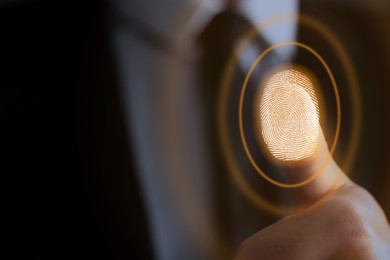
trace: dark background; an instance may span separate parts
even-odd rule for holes
[[[1,204],[2,220],[1,229],[2,247],[0,259],[134,259],[151,257],[142,207],[133,174],[120,175],[121,171],[133,172],[132,156],[127,150],[126,137],[122,135],[122,126],[115,116],[120,117],[120,108],[117,111],[115,75],[108,44],[107,22],[110,10],[105,1],[27,1],[19,3],[0,4],[0,71],[1,179]],[[126,189],[120,189],[117,183],[127,183]],[[125,210],[122,204],[132,205]]]

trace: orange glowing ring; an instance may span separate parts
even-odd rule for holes
[[[341,116],[340,100],[338,91],[336,83],[333,75],[331,71],[326,63],[320,55],[314,50],[308,46],[304,44],[296,42],[282,42],[274,45],[265,50],[262,54],[260,54],[252,64],[245,78],[241,91],[239,105],[239,122],[240,134],[243,145],[246,153],[252,165],[259,174],[265,179],[271,183],[278,186],[286,188],[294,188],[302,186],[312,181],[316,178],[322,173],[324,169],[331,159],[337,144],[339,135]],[[331,80],[332,84],[335,94],[337,109],[337,119],[335,136],[328,156],[324,163],[321,166],[312,176],[305,180],[297,183],[289,184],[284,183],[277,181],[273,179],[263,172],[254,160],[248,148],[243,127],[242,118],[243,102],[244,96],[248,81],[253,71],[256,66],[268,53],[277,48],[286,45],[294,45],[303,48],[311,53],[319,59],[322,64],[325,68]]]
[[[361,132],[361,124],[362,120],[361,113],[361,100],[358,79],[350,58],[342,43],[337,38],[329,28],[313,17],[303,14],[298,15],[294,14],[283,14],[261,22],[254,27],[245,32],[241,38],[237,43],[235,50],[230,56],[227,61],[220,85],[220,93],[218,103],[218,124],[220,144],[224,156],[229,168],[228,172],[236,184],[247,198],[255,205],[267,212],[279,216],[284,216],[291,212],[291,208],[281,205],[276,204],[266,199],[252,188],[242,175],[242,171],[234,155],[231,144],[227,124],[227,110],[226,110],[231,82],[231,78],[237,61],[236,56],[240,55],[245,45],[260,32],[266,28],[282,22],[291,21],[295,21],[314,30],[322,35],[331,45],[336,52],[343,66],[349,84],[350,96],[352,101],[351,105],[354,112],[352,116],[353,121],[352,126],[353,131],[349,135],[350,144],[346,152],[346,158],[341,163],[341,167],[347,175],[350,174],[349,170],[355,157]]]

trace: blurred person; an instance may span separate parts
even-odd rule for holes
[[[327,24],[337,35],[349,51],[358,73],[363,99],[363,134],[351,178],[372,193],[386,213],[390,213],[389,186],[390,108],[387,102],[389,98],[389,5],[366,4],[362,1],[283,1],[265,2],[254,0],[230,1],[202,1],[184,0],[148,1],[43,1],[37,0],[2,3],[1,94],[3,111],[2,132],[2,147],[5,152],[2,163],[2,195],[5,218],[2,239],[5,243],[4,259],[60,259],[79,258],[90,259],[224,259],[236,257],[240,259],[388,259],[388,224],[383,212],[371,195],[344,176],[342,163],[348,136],[353,130],[350,117],[342,116],[343,129],[337,151],[325,172],[316,180],[303,188],[292,190],[278,189],[259,177],[248,161],[240,140],[234,139],[234,149],[245,175],[261,194],[278,204],[285,205],[290,202],[304,208],[282,219],[259,208],[246,197],[231,178],[219,144],[215,115],[219,84],[227,59],[241,35],[260,21],[281,13],[309,14]],[[326,43],[296,23],[275,30],[259,31],[245,54],[233,56],[239,62],[234,71],[233,94],[237,95],[242,81],[254,58],[271,45],[286,40],[302,41],[324,54],[339,83],[342,102],[348,104],[347,82],[332,50]],[[255,70],[249,86],[255,86],[267,69],[285,62],[302,62],[316,73],[316,67],[305,59],[299,50],[291,49],[286,52],[275,52],[269,62]],[[236,99],[232,99],[230,126],[237,138]],[[288,174],[310,175],[317,161],[313,161],[299,172],[287,168],[283,170]]]
[[[139,9],[130,9],[128,4],[118,1],[118,12],[127,26],[119,26],[116,31],[116,55],[121,68],[123,101],[129,124],[129,132],[137,152],[141,191],[145,198],[153,246],[159,259],[202,258],[223,258],[215,252],[199,251],[202,247],[197,240],[215,236],[211,243],[227,245],[228,255],[233,256],[240,243],[252,233],[273,223],[277,217],[266,214],[247,201],[227,174],[228,169],[219,146],[215,112],[219,85],[227,58],[242,34],[260,21],[281,13],[308,13],[320,18],[337,31],[344,18],[360,21],[365,9],[360,6],[355,8],[347,3],[340,4],[322,1],[315,4],[304,1],[286,1],[266,4],[253,1],[226,1],[220,6],[202,2],[190,18],[190,26],[173,15],[192,8],[182,2],[167,12],[168,4],[160,6],[157,17],[155,11],[157,7],[155,3],[133,5]],[[293,40],[303,42],[328,55],[326,59],[331,67],[336,67],[335,74],[340,81],[343,103],[348,103],[347,84],[342,78],[343,71],[338,67],[337,61],[329,47],[318,38],[307,33],[305,28],[294,25],[286,29],[280,28],[266,32],[259,31],[252,44],[254,53],[260,53],[273,44],[287,40]],[[234,148],[246,173],[255,184],[261,185],[263,194],[285,204],[287,199],[272,187],[260,180],[245,158],[240,142],[235,142]],[[265,243],[262,237],[271,235],[283,243],[285,236],[271,227],[245,242],[238,256],[256,259],[264,253],[257,243]],[[315,195],[310,202],[321,206],[321,201],[330,201],[331,206],[336,199],[322,195],[335,189],[334,194],[355,191],[359,194],[366,193],[345,179],[338,190],[331,185],[313,185],[320,190],[305,192],[308,197]],[[271,62],[254,74],[253,84],[261,77],[262,71],[279,63],[299,61],[316,71],[316,67],[303,59],[300,51],[293,49],[286,53],[276,53]],[[234,72],[234,87],[239,86],[251,62],[257,56],[250,53],[235,57],[239,64]],[[361,37],[349,31],[352,38],[345,41],[348,49],[357,49],[352,45],[361,41]],[[354,129],[350,129],[348,118],[344,118],[343,140]],[[341,171],[332,161],[330,172],[341,176]],[[385,223],[380,210],[374,205],[377,219]],[[294,221],[289,222],[283,219],[281,223],[287,223],[283,228],[296,225]],[[304,249],[297,247],[297,259],[305,253]],[[289,233],[285,238],[300,240],[298,236]],[[356,163],[366,169],[367,161],[361,160]],[[200,201],[201,207],[188,198],[192,196]],[[173,134],[174,138],[170,139],[164,135],[164,130]],[[359,75],[369,78],[374,76],[364,71]],[[340,208],[340,214],[350,207],[344,204]],[[325,222],[333,216],[327,215],[319,219]],[[313,216],[307,216],[307,223],[315,222]],[[231,127],[237,127],[233,113]],[[165,111],[164,102],[169,103],[169,112]],[[140,14],[141,10],[149,12],[149,16]],[[356,216],[353,208],[347,215]],[[352,53],[355,60],[362,54]],[[316,246],[312,246],[312,251],[321,250]],[[187,217],[194,227],[188,227]],[[204,233],[199,238],[192,233]],[[276,257],[290,257],[281,253]],[[320,253],[314,257],[328,257]],[[302,217],[286,217],[294,220]],[[356,178],[364,175],[359,171]],[[336,13],[333,8],[343,10]],[[341,149],[335,156],[340,157]],[[180,29],[186,32],[183,37]],[[238,88],[231,91],[237,94]],[[275,242],[275,251],[279,244]],[[308,190],[315,189],[308,185]],[[361,197],[370,198],[367,194]],[[342,189],[348,186],[352,189]],[[318,212],[323,208],[318,206]],[[320,230],[317,235],[322,236]]]

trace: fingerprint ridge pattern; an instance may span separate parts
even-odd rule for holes
[[[282,161],[297,161],[311,157],[317,148],[320,128],[319,119],[319,109],[318,102],[313,84],[309,77],[302,72],[294,69],[287,69],[273,74],[267,81],[263,89],[259,104],[261,134],[266,145],[271,154],[276,158]]]

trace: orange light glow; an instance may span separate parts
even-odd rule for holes
[[[284,161],[297,161],[311,157],[314,153],[318,144],[318,137],[320,130],[318,101],[315,92],[313,84],[309,77],[302,72],[294,69],[285,69],[274,74],[269,78],[264,87],[262,96],[258,105],[262,136],[267,147],[271,154],[277,159]]]

